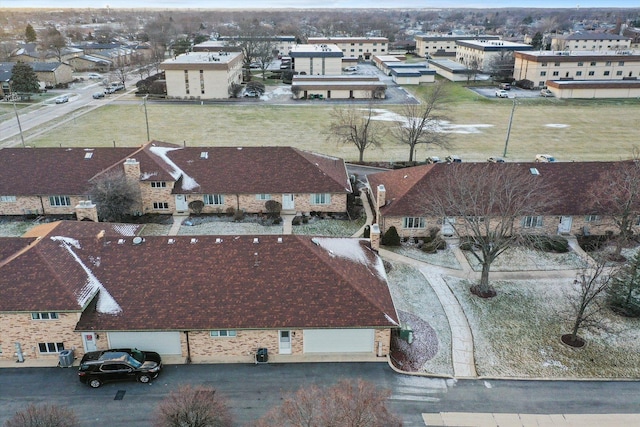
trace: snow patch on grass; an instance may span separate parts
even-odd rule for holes
[[[497,258],[491,265],[491,271],[501,271],[505,272],[509,271],[564,270],[582,268],[587,266],[584,260],[576,253],[572,251],[565,253],[549,253],[521,247],[514,247],[508,249]],[[474,271],[481,271],[482,267],[475,257],[468,251],[463,251],[469,263]]]
[[[385,249],[406,257],[430,264],[453,269],[460,270],[462,269],[453,252],[448,246],[445,250],[440,250],[433,254],[425,252],[417,248],[415,244],[404,242],[398,247],[385,246]]]

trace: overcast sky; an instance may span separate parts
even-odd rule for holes
[[[481,0],[245,0],[241,2],[231,2],[227,0],[58,0],[0,0],[0,8],[25,8],[29,7],[40,8],[103,8],[107,5],[111,8],[158,8],[169,9],[202,8],[216,9],[229,8],[272,8],[296,8],[300,9],[309,8],[488,8],[516,7],[559,8],[610,8],[615,7],[640,8],[640,1],[636,0],[510,0],[495,0],[491,1]]]

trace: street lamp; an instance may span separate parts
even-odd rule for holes
[[[23,149],[24,148],[26,147],[19,117],[17,109],[15,102],[15,96],[13,91],[12,84],[13,83],[9,82],[9,88],[10,90],[13,107],[17,122],[19,130],[19,131]]]
[[[513,118],[516,106],[516,97],[514,96],[512,108],[508,125],[507,133],[506,137],[504,150],[503,154],[503,158],[507,156],[507,149],[511,130]]]

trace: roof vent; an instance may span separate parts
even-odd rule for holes
[[[118,242],[119,245],[121,245],[125,243],[125,239],[119,239]]]
[[[539,175],[540,173],[537,168],[533,167],[531,168],[530,169],[530,173],[533,175]]]
[[[175,243],[175,239],[169,238],[171,239],[168,239],[167,243],[169,244],[173,244]]]
[[[93,152],[86,152],[84,156],[84,159],[91,159],[93,155]]]
[[[220,238],[216,238],[215,243],[218,244],[222,243],[222,239]]]
[[[278,243],[283,243],[283,241],[282,237],[278,237],[277,242]]]
[[[192,238],[190,242],[192,244],[194,244],[198,242],[198,239],[196,238]]]
[[[255,244],[259,243],[259,239],[257,237],[253,239],[253,243]]]
[[[200,153],[200,158],[203,159],[208,159],[208,152],[206,151],[204,151]]]
[[[137,236],[133,238],[132,243],[135,245],[139,245],[144,242],[144,239],[141,237]]]

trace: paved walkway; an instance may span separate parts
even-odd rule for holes
[[[527,427],[531,426],[546,427],[592,427],[615,426],[627,426],[640,425],[640,414],[525,414],[503,413],[431,413],[422,415],[426,426],[485,427]]]

